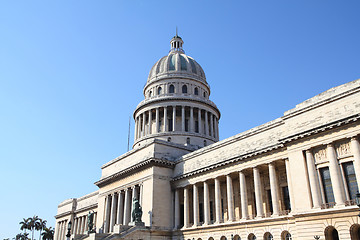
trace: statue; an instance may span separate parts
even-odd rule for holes
[[[88,233],[94,233],[95,231],[93,230],[94,224],[93,225],[94,219],[94,211],[90,212],[92,211],[89,211],[87,221],[88,219],[87,223],[88,227]]]
[[[135,224],[138,223],[142,223],[141,219],[142,215],[142,207],[141,207],[137,198],[134,198],[133,201],[133,205],[132,220]]]

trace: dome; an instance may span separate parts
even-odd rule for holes
[[[201,66],[191,57],[185,54],[182,48],[183,41],[179,36],[175,36],[170,40],[171,45],[171,49],[168,55],[163,57],[154,64],[150,71],[147,82],[148,83],[159,80],[165,78],[188,78],[192,79],[206,83],[206,78],[203,70]]]

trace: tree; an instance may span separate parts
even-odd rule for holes
[[[15,238],[17,240],[29,240],[28,235],[30,234],[26,233],[19,233],[21,234],[17,234]]]
[[[40,232],[39,236],[39,240],[41,240],[40,237],[41,239],[42,229],[43,231],[46,227],[46,222],[48,221],[45,220],[39,219],[39,223],[37,231],[38,229]]]
[[[45,240],[53,240],[54,232],[54,228],[53,230],[51,226],[50,228],[45,227],[43,230],[45,231],[40,235],[42,235],[42,239]]]
[[[29,220],[30,218],[27,219],[23,218],[23,222],[22,220],[19,224],[21,225],[20,230],[24,231],[26,234],[26,230],[29,229]]]
[[[28,219],[29,221],[29,228],[32,232],[32,237],[31,239],[33,240],[34,236],[34,230],[38,230],[39,228],[39,222],[40,218],[39,220],[38,216],[34,215],[33,217]]]

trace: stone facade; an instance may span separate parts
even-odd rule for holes
[[[313,239],[317,235],[322,239],[360,239],[360,226],[355,197],[360,181],[360,80],[356,80],[329,90],[299,104],[279,118],[219,142],[218,123],[221,113],[210,99],[210,89],[201,66],[183,52],[183,41],[178,35],[171,40],[171,52],[158,61],[151,70],[144,91],[145,100],[140,103],[134,112],[135,126],[135,141],[132,150],[102,166],[102,176],[95,184],[99,187],[98,191],[80,198],[66,200],[59,205],[56,220],[55,240],[64,240],[67,232],[67,222],[72,221],[71,238],[78,239],[188,239],[192,240],[235,239]],[[134,226],[131,216],[134,198],[138,199],[143,210],[142,220],[145,226]],[[95,211],[95,233],[87,233],[87,213]]]

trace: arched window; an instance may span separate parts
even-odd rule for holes
[[[281,234],[281,239],[284,240],[292,240],[292,238],[291,234],[287,231],[283,231]]]
[[[149,91],[149,97],[153,96],[152,95],[152,91]]]
[[[184,85],[182,87],[182,93],[187,93],[187,87],[188,86]]]
[[[325,234],[325,240],[339,240],[338,232],[333,226],[330,226],[326,227],[324,232]]]
[[[264,240],[273,240],[273,237],[271,233],[267,232],[264,234]]]
[[[162,92],[162,88],[160,87],[158,87],[158,94],[159,96]]]
[[[236,234],[233,238],[233,240],[241,240],[240,236]]]
[[[175,92],[175,88],[174,85],[171,84],[169,87],[169,93],[174,93]]]
[[[203,96],[205,99],[207,95],[206,96],[206,92],[205,93],[204,91]]]
[[[190,138],[189,137],[186,139],[186,143],[189,144],[190,144]]]
[[[360,239],[360,225],[358,224],[353,224],[350,228],[350,230],[351,240],[356,240]]]
[[[194,90],[194,94],[197,95],[199,95],[199,92],[197,86]]]
[[[248,240],[256,240],[256,236],[252,233],[248,235]]]

